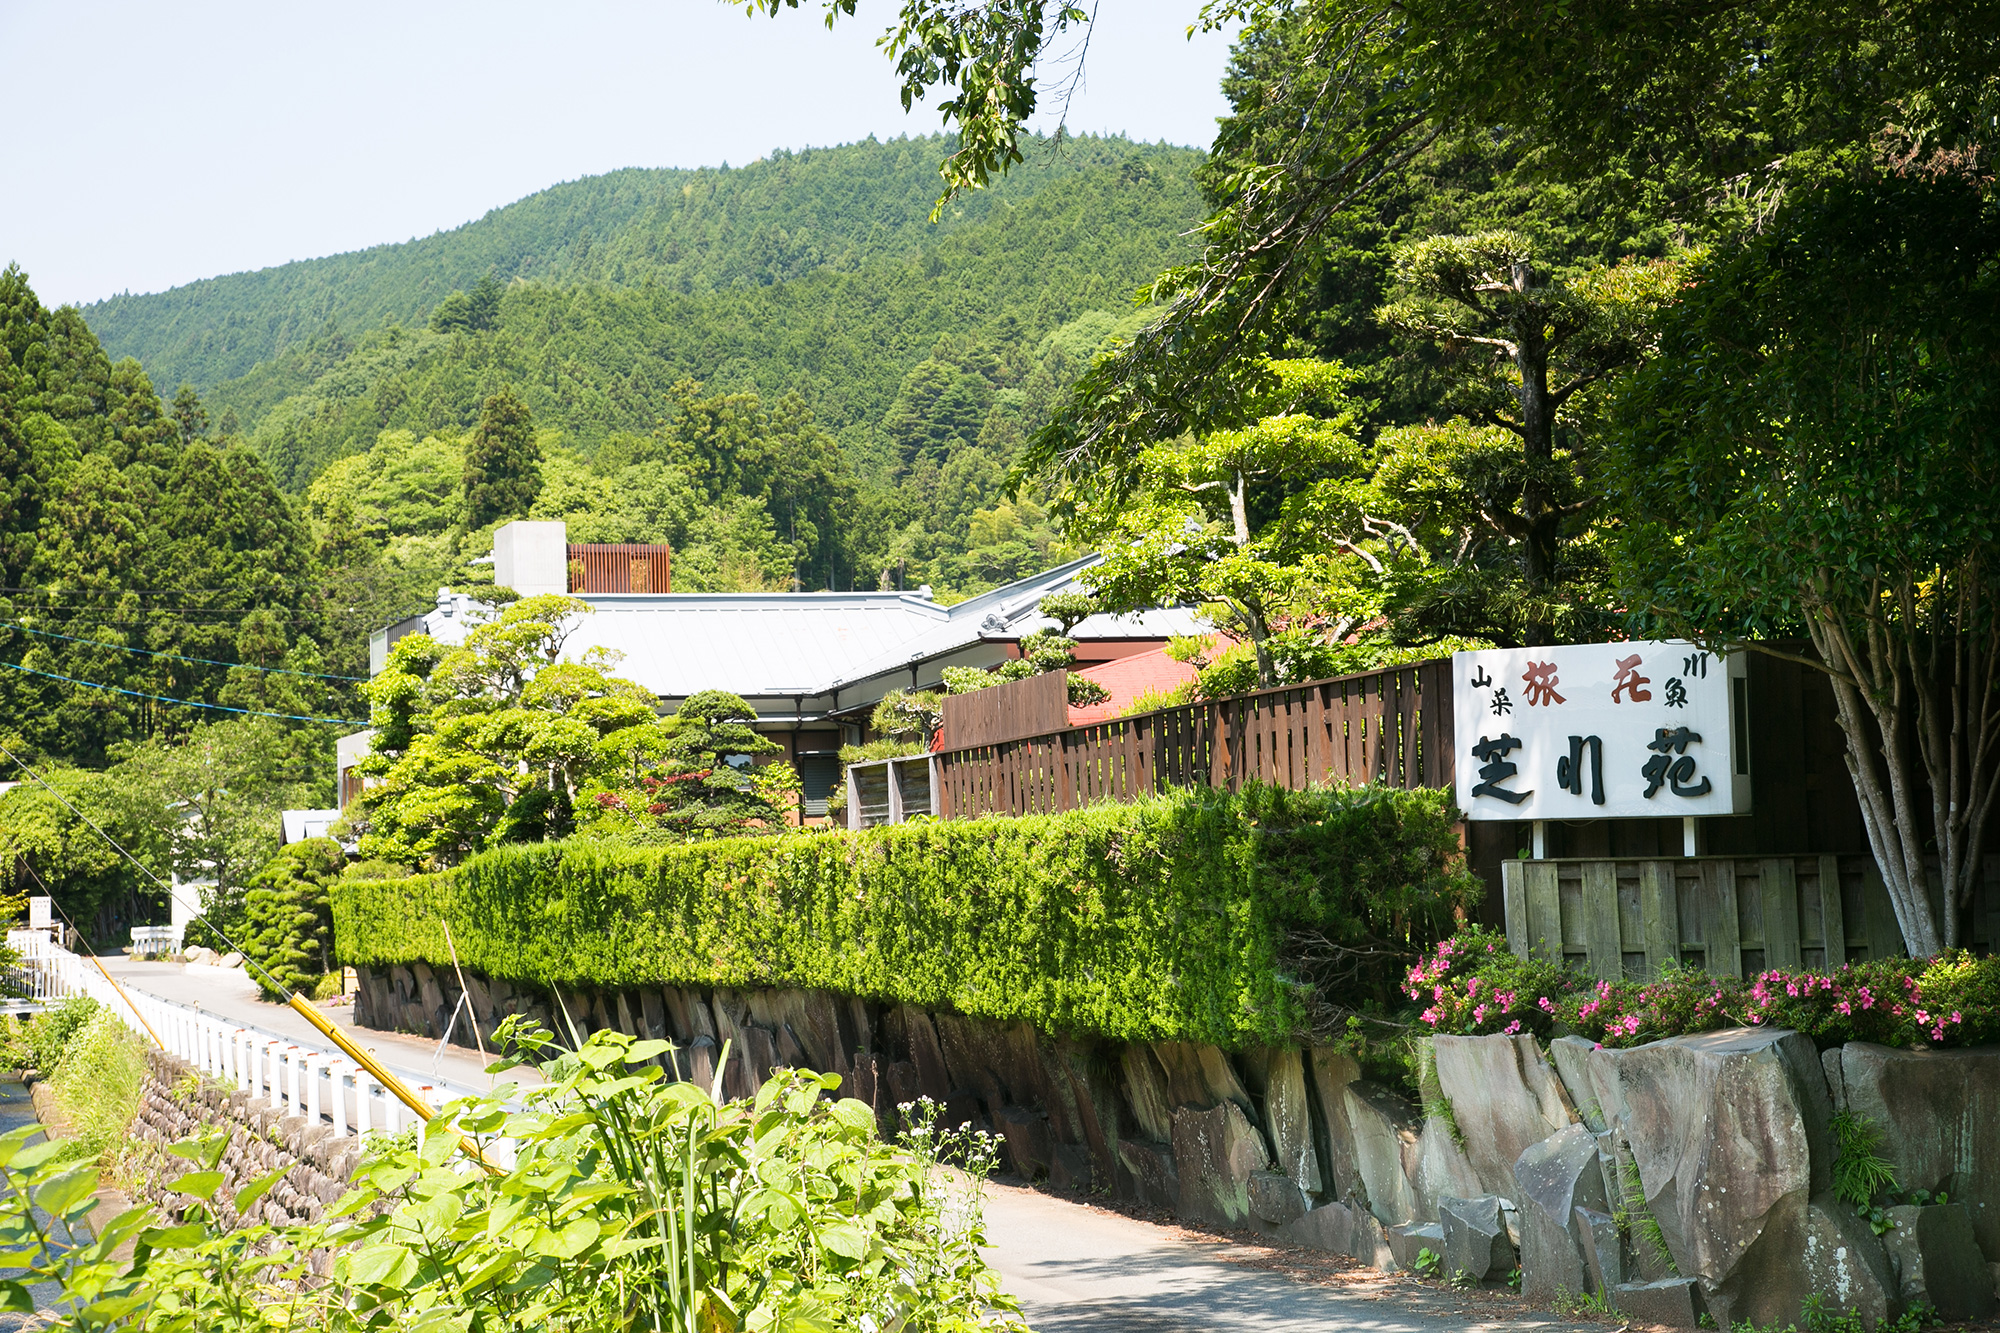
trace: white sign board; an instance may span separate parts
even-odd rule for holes
[[[1468,818],[1483,820],[1570,820],[1678,817],[1746,813],[1750,808],[1743,652],[1724,657],[1683,642],[1643,641],[1456,653],[1453,657],[1457,803]]]

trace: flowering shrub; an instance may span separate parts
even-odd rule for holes
[[[1427,957],[1408,971],[1403,993],[1424,1007],[1419,1019],[1432,1031],[1461,1035],[1533,1033],[1544,1038],[1550,1036],[1560,1000],[1574,990],[1580,977],[1560,966],[1542,961],[1520,959],[1510,952],[1503,934],[1481,927],[1471,927],[1441,942]]]
[[[1406,976],[1405,993],[1424,1007],[1419,1019],[1430,1031],[1455,1034],[1570,1032],[1614,1048],[1737,1026],[1781,1027],[1803,1032],[1824,1047],[1862,1040],[1893,1046],[1966,1046],[2000,1041],[2000,960],[1956,951],[1928,960],[1892,959],[1849,964],[1831,973],[1765,971],[1749,982],[1690,969],[1671,969],[1654,983],[1597,980],[1553,964],[1516,959],[1496,932],[1473,928],[1443,942]]]

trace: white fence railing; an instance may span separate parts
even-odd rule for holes
[[[415,1116],[375,1078],[333,1049],[225,1019],[126,987],[115,987],[93,962],[60,946],[47,932],[10,929],[7,943],[20,955],[19,962],[6,970],[5,980],[20,993],[36,1000],[53,1001],[85,994],[107,1006],[139,1034],[212,1077],[250,1093],[251,1099],[315,1123],[330,1123],[336,1136],[396,1133]],[[424,1084],[410,1079],[407,1084],[432,1108],[475,1092],[440,1080]]]

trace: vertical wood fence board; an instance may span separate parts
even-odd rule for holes
[[[1619,927],[1616,868],[1610,861],[1589,861],[1583,867],[1581,902],[1585,918],[1582,934],[1590,973],[1601,979],[1616,980],[1622,978],[1622,952]]]
[[[1563,955],[1563,933],[1556,868],[1552,862],[1524,863],[1528,913],[1529,946],[1534,956],[1560,962]]]
[[[1759,866],[1766,968],[1798,969],[1801,965],[1801,943],[1799,898],[1793,861],[1787,859],[1762,859]]]
[[[1674,867],[1671,862],[1648,860],[1639,864],[1640,903],[1649,978],[1658,978],[1669,963],[1678,963],[1680,955],[1679,925],[1680,916]]]
[[[1901,956],[1904,952],[1901,932],[1885,883],[1872,861],[1863,868],[1863,898],[1869,959],[1883,959]]]
[[[1517,858],[1508,858],[1501,863],[1504,926],[1510,951],[1518,957],[1525,958],[1529,956],[1531,940],[1525,878],[1525,863]]]
[[[1725,860],[1706,863],[1710,889],[1709,907],[1711,914],[1703,925],[1709,944],[1707,964],[1710,970],[1740,976],[1742,969],[1740,926],[1734,862]]]
[[[1847,932],[1839,857],[1830,855],[1816,857],[1818,869],[1818,888],[1823,946],[1824,968],[1836,971],[1847,962]]]

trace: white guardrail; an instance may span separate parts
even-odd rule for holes
[[[335,1049],[308,1043],[133,990],[129,983],[115,988],[93,962],[70,952],[41,930],[9,930],[7,942],[19,955],[19,962],[5,971],[4,979],[16,992],[33,1000],[51,1002],[82,994],[103,1003],[150,1043],[153,1036],[171,1053],[215,1079],[231,1084],[286,1114],[303,1116],[311,1123],[330,1124],[336,1136],[395,1133],[416,1117],[373,1077]],[[426,1083],[408,1078],[405,1083],[433,1108],[476,1091],[439,1080]]]

